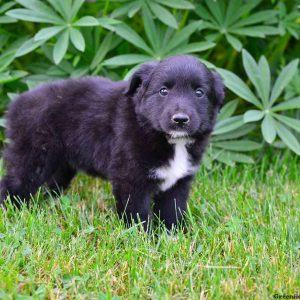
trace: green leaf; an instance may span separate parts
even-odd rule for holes
[[[224,8],[224,2],[220,1],[216,2],[217,1],[206,0],[205,2],[209,9],[211,13],[214,17],[218,24],[221,26],[223,25],[225,19]]]
[[[63,58],[67,51],[69,43],[69,32],[68,30],[64,30],[60,35],[54,47],[53,52],[53,59],[55,63],[55,64],[59,64]]]
[[[273,87],[271,94],[270,101],[270,105],[272,105],[278,98],[282,92],[283,90],[292,79],[296,72],[298,67],[299,59],[297,59],[292,61],[287,65],[285,66],[277,78]]]
[[[242,56],[244,68],[249,78],[254,85],[256,89],[258,94],[262,100],[263,104],[264,102],[264,107],[267,107],[268,103],[268,95],[266,94],[264,86],[268,84],[269,77],[268,79],[268,77],[265,79],[262,75],[258,66],[252,56],[244,49],[242,51]],[[266,72],[266,69],[263,69],[264,72]],[[266,84],[264,81],[266,80]]]
[[[271,77],[269,65],[265,57],[263,55],[259,60],[258,67],[260,74],[261,79],[260,83],[260,87],[262,95],[262,99],[267,103],[269,98],[270,93]]]
[[[258,12],[251,15],[235,23],[232,27],[234,28],[243,27],[267,21],[268,20],[275,18],[277,14],[277,11],[273,10],[264,10],[259,12]]]
[[[0,57],[0,72],[7,68],[7,66],[9,66],[14,59],[16,51],[16,50],[8,52],[2,54]]]
[[[13,1],[11,1],[1,4],[0,9],[0,14],[2,14],[9,9],[16,5],[17,4]]]
[[[7,16],[0,16],[0,24],[6,24],[13,23],[17,22],[17,19]]]
[[[179,9],[194,9],[194,5],[191,3],[187,1],[183,0],[157,0],[155,1],[166,6],[168,6],[172,8]]]
[[[232,91],[243,99],[251,103],[260,108],[262,108],[262,105],[256,97],[249,88],[238,76],[231,72],[224,69],[218,68],[217,70],[222,77],[223,77],[226,87]]]
[[[51,26],[53,27],[49,27],[41,29],[34,37],[34,41],[38,41],[43,40],[45,41],[56,35],[64,29],[64,27],[62,26]]]
[[[212,134],[215,135],[223,134],[234,130],[242,126],[243,124],[243,117],[241,116],[236,116],[217,122],[217,123],[214,130]]]
[[[58,17],[52,14],[48,14],[38,11],[34,11],[27,9],[14,9],[9,11],[5,14],[7,15],[14,18],[22,20],[27,21],[42,23],[49,23],[58,24],[60,25],[64,23],[64,21]]]
[[[283,123],[293,129],[298,132],[300,132],[300,120],[298,119],[293,118],[282,115],[276,114],[274,114],[274,117],[282,123]]]
[[[189,39],[189,38],[203,23],[203,21],[197,21],[191,23],[175,33],[168,43],[166,50],[165,48],[165,53],[167,53],[178,46],[185,41]]]
[[[112,66],[119,66],[137,64],[145,62],[153,59],[152,57],[144,55],[138,54],[124,54],[126,55],[122,55],[116,56],[103,62],[103,65]]]
[[[239,39],[238,39],[232,35],[230,34],[226,34],[226,38],[229,43],[235,50],[240,51],[241,51],[242,47],[242,44]]]
[[[229,31],[230,33],[243,36],[257,37],[264,38],[265,36],[265,34],[264,33],[260,31],[255,28],[249,27],[249,28],[231,29]]]
[[[232,116],[236,109],[238,105],[238,100],[232,100],[224,105],[221,110],[218,116],[218,121],[224,120]]]
[[[114,31],[114,25],[121,24],[122,22],[118,20],[106,17],[102,17],[97,19],[98,21],[98,25],[103,27],[111,31]]]
[[[268,114],[264,117],[261,127],[261,130],[265,141],[271,144],[275,140],[276,136],[275,122],[273,118]]]
[[[210,42],[206,41],[208,42],[198,42],[192,43],[179,47],[172,51],[166,54],[171,55],[176,55],[194,53],[205,51],[212,48],[217,44]]]
[[[149,7],[150,5],[151,10],[153,13],[160,21],[168,26],[169,26],[176,29],[178,28],[177,22],[175,18],[170,12],[160,5],[150,1],[148,3]]]
[[[128,17],[131,18],[141,9],[142,5],[142,3],[138,1],[137,2],[133,2],[133,4],[128,11]]]
[[[84,4],[85,0],[73,0],[73,3],[71,11],[71,18],[74,18],[77,14],[83,4]]]
[[[154,50],[157,50],[158,46],[157,39],[157,32],[156,27],[153,20],[151,13],[149,11],[146,6],[143,6],[142,11],[142,16],[145,30],[147,37],[150,42],[151,45]]]
[[[227,150],[236,151],[246,152],[256,150],[260,148],[261,148],[261,144],[257,143],[253,141],[247,140],[240,140],[236,141],[230,141],[216,142],[213,144],[215,147],[222,148]]]
[[[58,13],[68,22],[70,21],[71,13],[71,4],[70,0],[66,0],[62,1],[60,0],[47,0]]]
[[[17,71],[13,71],[2,73],[0,73],[0,84],[2,84],[12,82],[17,80],[27,75],[28,73],[26,71],[16,70]]]
[[[111,49],[113,33],[108,33],[110,34],[106,35],[101,44],[94,57],[90,66],[91,69],[94,69],[102,62],[106,55],[109,51]]]
[[[45,43],[45,40],[34,41],[34,39],[32,38],[23,43],[21,47],[17,50],[15,57],[19,57],[29,53],[34,50],[40,46],[44,43]]]
[[[232,152],[230,151],[221,151],[216,155],[215,159],[226,164],[230,166],[234,166],[235,162],[248,163],[254,163],[253,159],[249,156],[244,154]]]
[[[212,142],[220,141],[231,140],[239,138],[245,136],[250,133],[250,132],[255,130],[256,126],[252,123],[253,124],[245,124],[242,126],[234,130],[224,134],[213,136],[211,140],[212,140]]]
[[[275,122],[276,130],[281,140],[293,151],[298,155],[300,155],[300,145],[297,139],[296,138],[289,129],[288,130],[285,126],[278,122]]]
[[[115,29],[116,33],[123,38],[131,43],[137,47],[142,49],[149,53],[151,56],[153,53],[151,49],[150,49],[144,41],[135,31],[125,24],[120,24],[115,27]]]
[[[296,98],[291,99],[278,104],[275,106],[273,106],[271,110],[275,112],[277,111],[281,111],[293,109],[299,109],[300,107],[300,97],[296,97]]]
[[[244,123],[253,122],[261,120],[264,116],[264,112],[259,110],[250,110],[246,112],[243,117]]]
[[[80,19],[73,23],[73,26],[85,27],[98,26],[99,26],[99,21],[95,18],[91,16],[87,16],[80,18]]]
[[[85,48],[85,42],[84,38],[82,34],[78,29],[74,28],[70,28],[70,38],[72,43],[79,51],[83,52]]]

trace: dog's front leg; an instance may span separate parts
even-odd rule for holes
[[[170,230],[172,227],[176,227],[182,220],[182,219],[187,207],[187,203],[192,177],[190,176],[184,178],[180,180],[172,187],[164,192],[160,192],[154,196],[154,214],[159,217],[161,221],[165,224],[166,228]]]
[[[148,225],[150,217],[150,192],[145,189],[141,186],[137,186],[134,189],[132,186],[122,183],[124,184],[113,184],[113,192],[116,199],[116,204],[117,210],[119,217],[123,219],[126,223],[126,224],[130,226],[134,223],[141,223],[146,231],[149,229]]]

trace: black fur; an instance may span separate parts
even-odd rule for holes
[[[89,77],[76,80],[59,81],[47,84],[22,94],[11,104],[7,113],[7,136],[10,142],[4,152],[4,159],[7,172],[1,183],[1,204],[9,194],[13,201],[16,197],[27,202],[40,186],[45,185],[54,190],[60,190],[67,187],[78,170],[110,180],[113,186],[113,192],[116,199],[118,215],[126,217],[127,221],[140,219],[147,226],[149,214],[151,195],[154,199],[154,212],[159,215],[169,229],[177,223],[185,210],[192,174],[178,180],[172,187],[165,191],[159,190],[160,180],[148,175],[152,170],[166,164],[174,154],[174,145],[169,142],[169,131],[184,130],[194,142],[186,146],[193,165],[198,165],[214,126],[217,113],[224,100],[223,84],[219,74],[209,70],[193,56],[175,56],[160,62],[142,65],[129,81],[114,82],[100,77]],[[172,116],[178,112],[186,114],[191,118],[189,124],[179,125],[171,121]],[[165,96],[160,95],[160,90],[164,85],[170,93]],[[199,87],[205,92],[200,98],[195,91]]]

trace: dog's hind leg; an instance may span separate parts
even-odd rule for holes
[[[56,196],[60,194],[66,189],[67,189],[73,178],[76,174],[76,172],[73,168],[66,164],[61,164],[57,169],[50,179],[46,182],[47,188],[48,188],[50,193]]]
[[[28,202],[31,196],[35,194],[38,188],[44,184],[46,180],[50,178],[55,170],[58,163],[58,155],[52,150],[44,150],[39,148],[33,149],[30,151],[22,151],[13,145],[9,145],[5,150],[4,155],[4,160],[6,168],[6,174],[0,183],[0,204],[2,204],[7,197],[10,196],[12,202],[18,207],[20,206],[20,202]]]

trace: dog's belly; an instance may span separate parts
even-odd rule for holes
[[[186,176],[194,174],[197,170],[199,166],[191,164],[189,154],[186,147],[187,141],[185,140],[179,140],[174,143],[174,157],[169,160],[167,164],[155,169],[151,170],[150,177],[161,180],[159,187],[160,191],[165,191],[175,185],[178,180]]]

